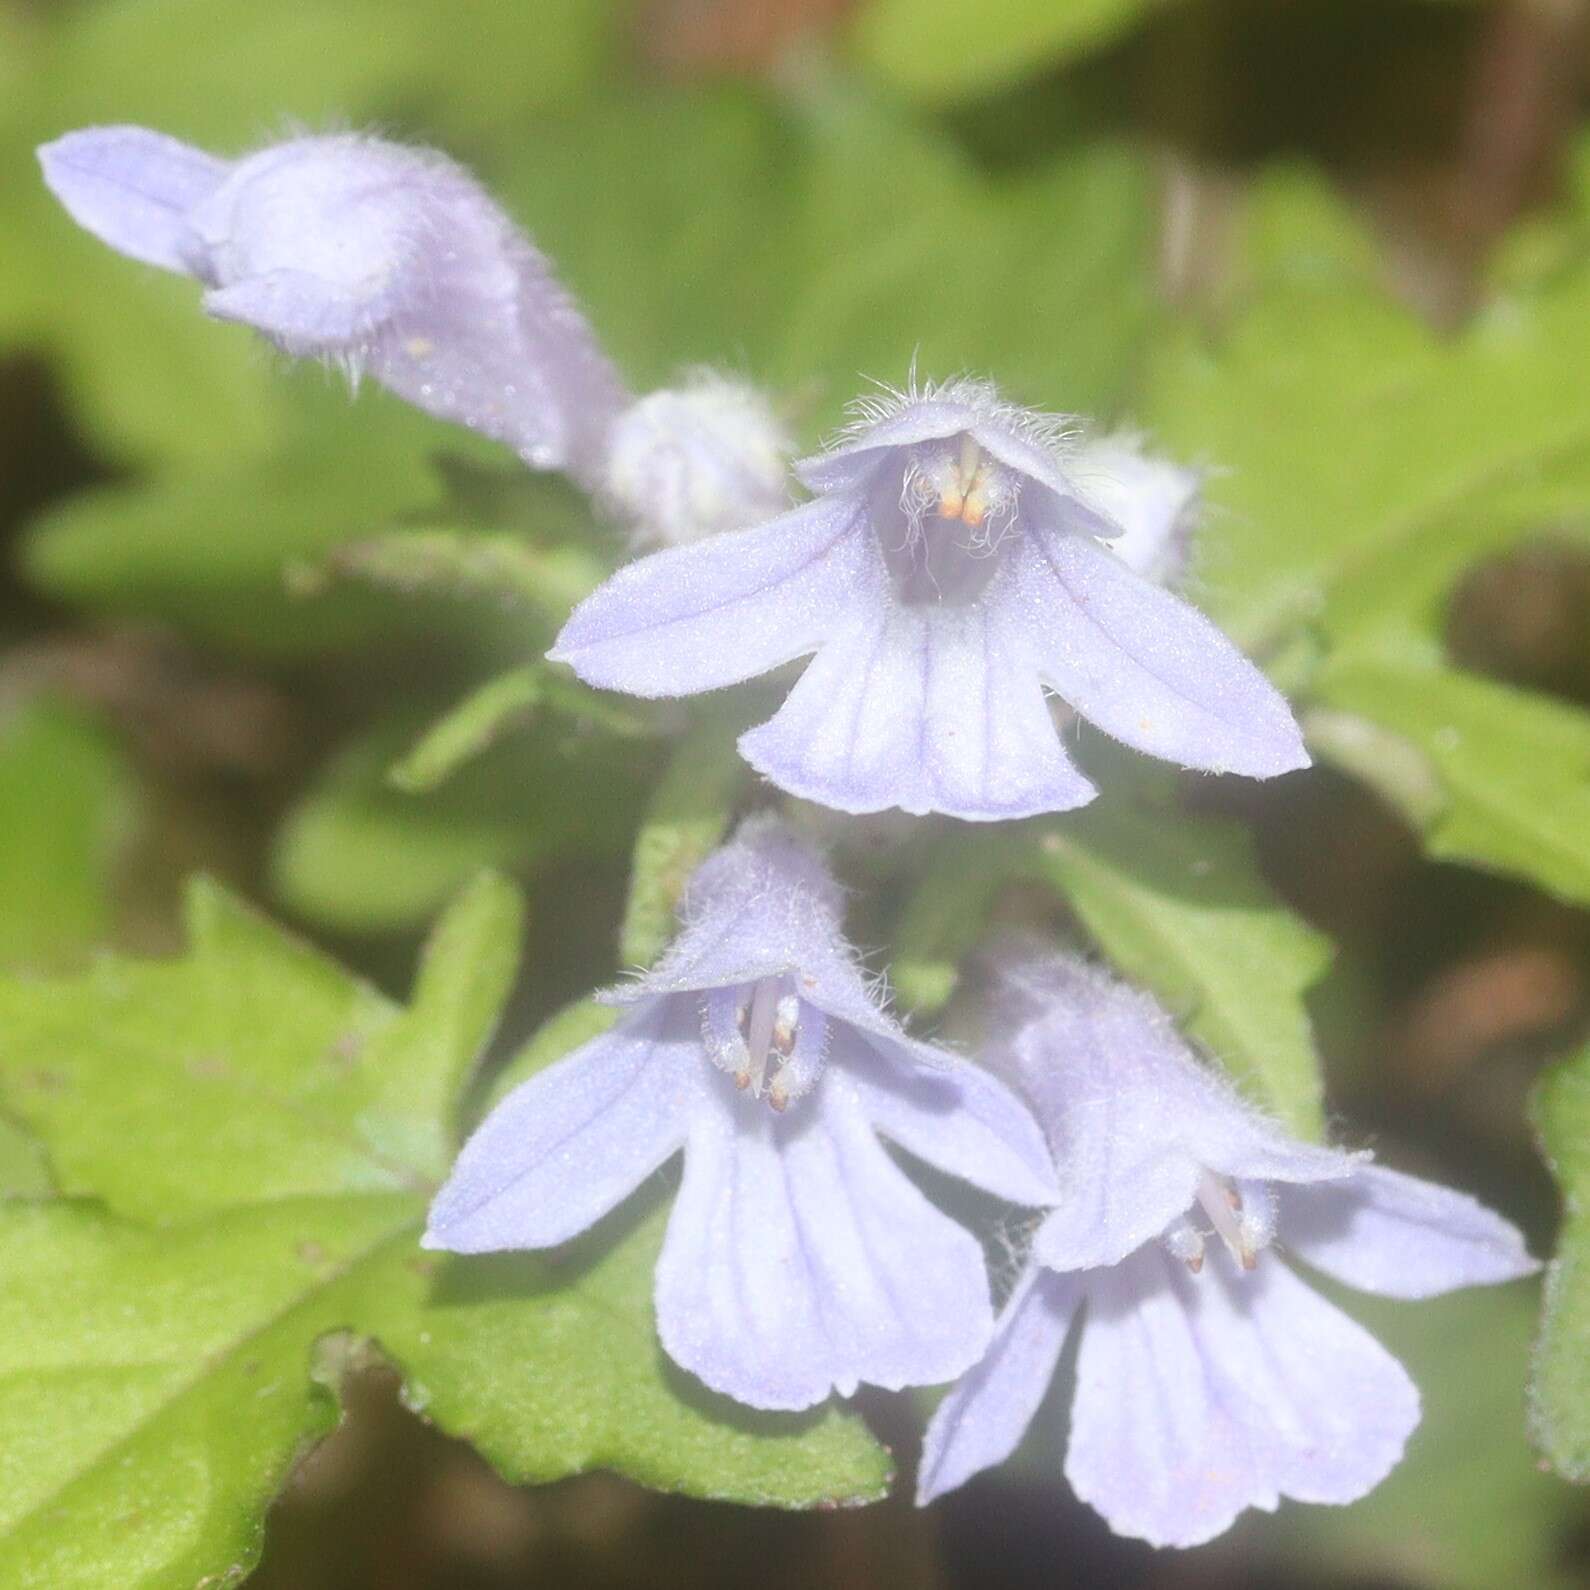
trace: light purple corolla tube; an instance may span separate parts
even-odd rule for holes
[[[848,813],[898,809],[991,821],[1080,806],[1097,793],[1067,755],[1045,699],[1046,688],[1115,739],[1184,767],[1270,777],[1309,763],[1289,705],[1209,620],[1113,553],[1105,543],[1126,532],[1099,507],[1112,477],[1108,458],[1078,465],[1060,423],[1004,403],[989,384],[965,379],[865,400],[840,443],[795,468],[814,499],[753,528],[663,550],[622,568],[575,610],[549,656],[568,662],[587,683],[646,697],[681,696],[728,686],[815,652],[778,713],[739,741],[744,758],[780,788]],[[1135,485],[1128,494],[1165,540],[1175,517]]]
[[[536,470],[563,470],[594,491],[602,482],[609,430],[630,398],[585,320],[537,252],[469,174],[442,155],[354,133],[292,138],[235,161],[221,159],[166,135],[139,127],[111,126],[71,132],[38,151],[47,185],[78,224],[124,255],[197,279],[204,286],[203,307],[212,317],[249,324],[287,354],[334,360],[356,378],[365,372],[422,410],[509,444]]]
[[[432,1207],[425,1246],[465,1253],[552,1247],[590,1227],[682,1149],[685,1169],[655,1276],[656,1325],[667,1354],[711,1388],[760,1409],[800,1409],[864,1383],[896,1388],[950,1379],[975,1362],[990,1339],[992,1312],[982,1251],[976,1239],[927,1201],[880,1139],[1007,1200],[1035,1207],[1058,1193],[1043,1136],[1022,1102],[987,1071],[908,1037],[886,1011],[840,934],[842,895],[817,855],[776,820],[752,819],[692,877],[677,939],[651,972],[600,997],[625,1009],[619,1024],[513,1090],[469,1140]]]
[[[1012,1454],[1040,1405],[1072,1326],[1081,1332],[1065,1477],[1116,1531],[1161,1546],[1191,1547],[1222,1533],[1246,1507],[1274,1510],[1282,1496],[1318,1503],[1348,1504],[1375,1488],[1397,1462],[1419,1418],[1419,1394],[1400,1364],[1363,1329],[1311,1289],[1275,1250],[1356,1289],[1407,1300],[1526,1276],[1537,1269],[1517,1229],[1470,1197],[1341,1151],[1293,1140],[1196,1059],[1156,1002],[1081,960],[1013,942],[989,957],[997,1022],[988,1062],[1025,1092],[1045,1127],[1061,1175],[1062,1197],[1045,1216],[985,1358],[946,1396],[927,1429],[917,1493],[924,1504]]]

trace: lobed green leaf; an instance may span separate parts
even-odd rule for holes
[[[1564,1223],[1546,1283],[1544,1312],[1530,1395],[1530,1420],[1535,1441],[1561,1476],[1583,1483],[1590,1482],[1590,1048],[1557,1066],[1536,1088],[1532,1111],[1544,1154],[1562,1191]]]
[[[208,884],[190,896],[188,955],[166,964],[108,959],[82,979],[0,983],[0,1098],[36,1131],[63,1189],[95,1201],[20,1201],[6,1135],[0,1254],[9,1281],[0,1299],[0,1580],[61,1590],[116,1584],[177,1588],[239,1582],[258,1556],[266,1506],[302,1447],[332,1424],[341,1375],[377,1353],[395,1361],[408,1406],[452,1433],[471,1438],[510,1480],[545,1480],[601,1465],[689,1494],[784,1506],[872,1500],[888,1485],[890,1461],[854,1417],[831,1408],[796,1418],[755,1416],[707,1395],[667,1364],[655,1340],[649,1295],[662,1218],[643,1203],[556,1254],[441,1261],[417,1248],[428,1194],[444,1165],[457,1093],[490,1034],[518,955],[519,901],[503,881],[485,876],[460,895],[428,943],[411,1003],[402,1009]]]

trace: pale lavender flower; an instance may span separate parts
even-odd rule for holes
[[[756,819],[698,869],[689,886],[679,938],[649,974],[602,997],[627,1009],[618,1025],[512,1091],[470,1139],[432,1208],[425,1245],[462,1252],[548,1247],[569,1240],[616,1206],[682,1147],[685,1169],[654,1280],[658,1331],[667,1354],[710,1387],[755,1407],[797,1410],[866,1382],[893,1388],[951,1378],[974,1362],[989,1340],[993,1317],[980,1245],[937,1210],[896,1164],[880,1139],[1018,1204],[1048,1203],[1057,1191],[1041,1133],[1021,1102],[988,1072],[908,1038],[884,1011],[840,934],[841,893],[815,854],[778,823]]]
[[[1085,441],[1074,456],[1068,469],[1083,496],[1121,531],[1109,544],[1115,555],[1133,571],[1161,585],[1173,585],[1186,569],[1190,541],[1201,515],[1203,474],[1146,451],[1139,433],[1119,431]]]
[[[1207,619],[1159,587],[1135,575],[1101,543],[1122,531],[1086,501],[1064,455],[1058,424],[1003,403],[987,383],[962,380],[867,401],[843,442],[795,468],[815,499],[755,528],[656,553],[622,569],[576,609],[551,652],[591,684],[650,697],[680,696],[728,685],[816,652],[779,713],[740,739],[744,758],[780,787],[843,811],[936,811],[988,821],[1079,806],[1096,793],[1065,753],[1043,694],[1046,686],[1097,726],[1130,745],[1189,767],[1271,776],[1308,763],[1288,705]]]
[[[1167,1546],[1191,1546],[1221,1534],[1246,1507],[1274,1510],[1280,1497],[1341,1505],[1367,1494],[1394,1466],[1419,1418],[1419,1394],[1400,1365],[1369,1334],[1308,1287],[1272,1247],[1351,1287],[1402,1299],[1521,1277],[1536,1269],[1514,1227],[1466,1195],[1370,1163],[1368,1157],[1294,1141],[1198,1062],[1154,1001],[1077,960],[1008,950],[995,976],[1003,1011],[990,1063],[1022,1084],[1045,1126],[1061,1172],[1062,1196],[1037,1230],[1029,1263],[1004,1308],[989,1353],[942,1402],[927,1432],[917,1491],[923,1504],[1012,1453],[1043,1398],[1071,1325],[1082,1316],[1066,1478],[1117,1532]]]
[[[441,155],[352,133],[294,138],[235,161],[223,160],[160,133],[136,127],[100,127],[70,133],[38,151],[46,182],[77,223],[123,254],[200,280],[208,314],[250,325],[289,355],[321,357],[369,374],[419,408],[507,443],[536,469],[564,469],[590,486],[599,483],[609,427],[628,397],[588,326],[536,251],[467,172]]]

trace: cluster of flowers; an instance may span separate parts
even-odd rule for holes
[[[1535,1268],[1515,1228],[1468,1197],[1285,1134],[1193,1055],[1154,1001],[1077,958],[1028,940],[992,944],[981,957],[987,1009],[979,1065],[906,1035],[842,937],[843,895],[821,856],[775,815],[752,816],[689,882],[676,941],[648,973],[600,997],[622,1010],[611,1029],[521,1085],[479,1127],[433,1205],[426,1245],[459,1252],[553,1247],[586,1230],[682,1150],[685,1164],[654,1283],[662,1347],[707,1386],[759,1409],[802,1409],[865,1383],[892,1388],[957,1381],[929,1425],[917,1490],[924,1503],[1011,1454],[1039,1405],[1074,1322],[1081,1330],[1066,1477],[1119,1531],[1171,1546],[1208,1540],[1249,1506],[1355,1500],[1390,1471],[1419,1418],[1418,1394],[1397,1361],[1269,1251],[1277,1247],[1347,1285],[1403,1299],[1510,1279]],[[78,222],[126,255],[198,278],[209,313],[254,327],[287,353],[333,360],[428,410],[509,443],[532,468],[564,470],[654,550],[623,568],[574,611],[551,653],[591,684],[657,698],[717,689],[815,653],[778,713],[740,740],[744,758],[777,787],[848,813],[896,808],[986,822],[1078,807],[1096,792],[1067,756],[1046,690],[1119,741],[1186,767],[1268,777],[1308,763],[1288,705],[1212,624],[1169,590],[1200,481],[1121,436],[1085,439],[967,379],[868,397],[833,446],[792,468],[808,499],[789,507],[790,444],[767,400],[745,384],[698,371],[677,388],[633,398],[543,260],[467,174],[443,158],[356,135],[298,138],[230,163],[148,130],[104,127],[71,134],[41,151],[47,182]],[[1034,1214],[1024,1265],[997,1318],[980,1241],[925,1197],[883,1142]]]

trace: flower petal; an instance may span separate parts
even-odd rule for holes
[[[1039,1231],[1034,1253],[1054,1270],[1114,1264],[1159,1233],[1192,1203],[1200,1168],[1246,1179],[1313,1180],[1348,1176],[1356,1163],[1351,1155],[1292,1140],[1194,1057],[1168,1016],[1151,997],[1077,957],[1007,939],[983,958],[994,979],[994,1029],[982,1053],[994,1070],[1016,1083],[1033,1102],[1061,1173],[1063,1194]]]
[[[619,1203],[684,1143],[691,1112],[698,1107],[704,1062],[695,1013],[685,1002],[658,999],[516,1088],[491,1113],[464,1146],[448,1180],[433,1202],[423,1246],[460,1252],[549,1247],[578,1234]]]
[[[915,814],[937,811],[968,820],[1004,820],[1084,805],[1096,792],[1066,756],[1036,678],[1019,650],[1010,645],[992,588],[976,604],[915,607],[880,603],[826,643],[773,719],[741,737],[745,760],[782,788],[839,810],[859,813],[898,807]]]
[[[830,1016],[892,1037],[901,1031],[880,1007],[871,985],[842,935],[843,894],[819,853],[785,824],[765,815],[745,819],[730,842],[711,854],[689,878],[680,909],[681,929],[660,959],[642,976],[599,994],[606,1003],[631,1003],[662,993],[701,991],[753,983],[764,977],[798,973],[797,994]]]
[[[1125,744],[1189,767],[1267,777],[1309,765],[1300,732],[1285,699],[1210,621],[1176,597],[1136,575],[1092,538],[1033,527],[1013,563],[1026,612],[1027,645],[1043,680],[1084,717]]]
[[[916,1488],[916,1502],[920,1507],[961,1485],[978,1472],[1002,1462],[1014,1452],[1047,1392],[1081,1293],[1076,1281],[1032,1266],[1022,1276],[1000,1316],[993,1339],[982,1360],[959,1381],[939,1405],[925,1432]]]
[[[1158,1235],[1193,1203],[1200,1170],[1195,1161],[1169,1144],[1138,1140],[1100,1119],[1096,1135],[1081,1136],[1082,1152],[1060,1157],[1065,1190],[1034,1235],[1033,1257],[1053,1271],[1072,1271],[1113,1264]]]
[[[876,1141],[842,1072],[830,1070],[808,1104],[781,1117],[739,1098],[728,1078],[711,1075],[713,1106],[700,1111],[691,1125],[684,1177],[655,1277],[659,1337],[670,1357],[709,1386],[755,1408],[801,1409],[864,1382],[892,1388],[951,1380],[977,1359],[989,1339],[992,1318],[980,1244],[928,1202]]]
[[[885,417],[858,430],[852,439],[794,463],[794,474],[808,489],[818,493],[855,488],[882,461],[884,450],[908,447],[969,431],[980,422],[982,412],[975,404],[956,397],[920,397],[901,404]]]
[[[296,270],[281,269],[207,291],[201,300],[206,313],[219,320],[247,325],[267,336],[289,353],[312,355],[325,347],[348,343],[369,334],[370,304],[342,293],[336,285]]]
[[[1528,1255],[1521,1233],[1509,1222],[1464,1193],[1379,1166],[1364,1165],[1346,1182],[1280,1189],[1279,1238],[1311,1266],[1354,1288],[1396,1298],[1425,1298],[1465,1286],[1504,1282],[1534,1273],[1540,1265]]]
[[[230,164],[174,138],[135,126],[109,126],[74,131],[38,149],[45,182],[77,224],[123,255],[169,270],[192,274],[183,250],[188,212],[224,182]]]
[[[1401,1367],[1373,1338],[1275,1262],[1245,1276],[1218,1258],[1197,1278],[1156,1248],[1147,1248],[1122,1265],[1090,1278],[1066,1475],[1079,1496],[1102,1513],[1115,1531],[1161,1546],[1194,1546],[1219,1535],[1247,1506],[1273,1510],[1281,1495],[1325,1504],[1351,1502],[1374,1488],[1396,1463],[1419,1416],[1418,1393]]]
[[[851,1038],[843,1050],[836,1045],[832,1060],[844,1068],[871,1123],[884,1137],[931,1165],[1009,1201],[1035,1207],[1050,1203],[1059,1195],[1053,1165],[1042,1132],[1024,1104],[992,1074],[972,1062],[943,1055],[951,1063],[944,1069],[925,1070],[914,1051],[884,1040]]]
[[[747,679],[816,649],[848,607],[877,599],[886,575],[872,539],[866,532],[863,504],[849,497],[807,503],[761,526],[658,552],[623,567],[575,609],[548,657],[569,663],[585,682],[646,697],[684,696]]]
[[[1279,1493],[1309,1503],[1346,1504],[1370,1492],[1393,1469],[1420,1417],[1419,1393],[1400,1364],[1361,1326],[1315,1292],[1284,1264],[1262,1259],[1256,1272],[1246,1275],[1221,1257],[1197,1280],[1168,1258],[1160,1257],[1185,1300],[1194,1299],[1191,1322],[1212,1381],[1233,1410],[1242,1402],[1254,1447]]]

